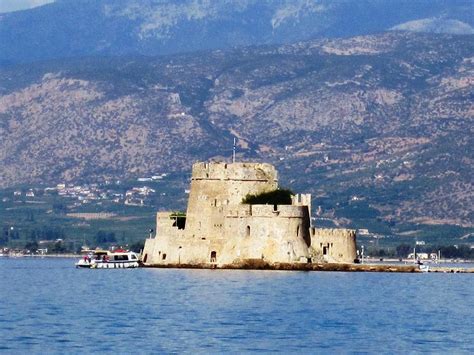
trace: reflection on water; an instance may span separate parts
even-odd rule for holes
[[[431,352],[459,351],[474,352],[472,325],[474,313],[474,282],[472,274],[407,274],[210,270],[135,269],[107,270],[82,270],[74,268],[72,259],[0,259],[0,350],[42,352],[46,351],[65,352],[99,351],[104,352],[175,352],[190,351],[211,352],[236,351],[321,352],[359,351],[378,352],[426,351]]]

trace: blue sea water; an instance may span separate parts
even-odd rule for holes
[[[102,270],[75,269],[73,259],[0,258],[0,353],[81,353],[85,352],[150,353],[190,352],[209,353],[236,352],[331,353],[364,352],[374,353],[427,352],[474,352],[474,274],[419,274],[208,270],[138,269]]]

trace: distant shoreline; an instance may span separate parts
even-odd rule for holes
[[[26,258],[78,258],[83,256],[80,254],[56,254],[38,255],[34,255],[26,254],[24,255],[3,255],[0,257],[7,258],[12,258],[12,259],[28,257]]]

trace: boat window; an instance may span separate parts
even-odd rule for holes
[[[133,253],[130,257],[131,260],[136,260],[137,259],[135,255]]]
[[[114,260],[119,261],[127,261],[128,259],[128,255],[115,255],[114,258]]]

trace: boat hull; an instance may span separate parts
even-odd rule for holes
[[[125,262],[100,262],[94,263],[89,267],[91,268],[98,269],[102,269],[127,268],[137,268],[139,267],[139,263],[134,261],[129,261]]]

